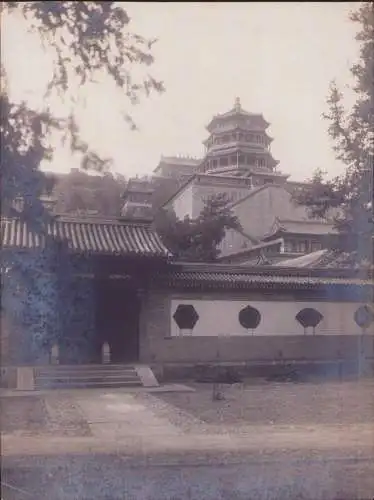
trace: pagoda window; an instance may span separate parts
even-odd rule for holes
[[[318,251],[322,249],[322,245],[321,242],[317,241],[312,241],[311,244],[311,251],[313,252]]]
[[[222,142],[225,143],[229,142],[230,138],[230,136],[228,135],[224,135],[222,139]]]
[[[217,167],[217,160],[213,160],[212,162],[213,168]]]
[[[307,253],[309,245],[307,244],[310,243],[306,240],[294,240],[291,242],[292,248],[292,252],[295,253]]]
[[[293,252],[293,248],[292,241],[290,240],[285,240],[284,245],[284,249],[285,253],[291,253]]]
[[[297,253],[298,251],[298,246],[297,241],[293,240],[291,240],[291,252],[293,253]]]
[[[239,164],[243,165],[244,163],[245,165],[245,155],[240,154],[238,157]]]
[[[222,157],[221,159],[220,157],[219,164],[221,166],[228,166],[228,158],[226,157]]]
[[[251,138],[252,138],[251,134],[247,134],[245,135],[245,139],[247,142],[251,142]]]
[[[306,253],[308,250],[308,242],[307,240],[303,240],[299,242],[299,247],[298,249],[299,253]]]
[[[232,165],[236,165],[237,163],[237,156],[231,156],[230,159],[230,164]]]

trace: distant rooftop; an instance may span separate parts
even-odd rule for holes
[[[360,265],[357,262],[357,256],[356,252],[346,252],[335,250],[324,249],[291,259],[286,260],[274,264],[275,267],[305,268],[336,269],[354,269],[360,267],[374,269],[373,264],[368,261],[362,261]]]
[[[238,96],[235,100],[234,106],[228,111],[224,113],[214,115],[208,127],[215,121],[218,119],[232,116],[239,115],[250,117],[256,117],[262,119],[264,123],[267,127],[269,124],[264,118],[262,113],[249,112],[243,109],[241,105],[241,102],[239,97]]]
[[[200,164],[201,160],[201,159],[187,155],[187,156],[178,155],[176,156],[161,156],[161,158],[160,163],[164,162],[163,163],[187,165],[195,166]]]
[[[113,218],[97,216],[84,217],[68,216],[58,216],[49,223],[46,228],[48,235],[59,240],[66,241],[70,251],[80,254],[92,255],[96,254],[103,255],[166,257],[171,255],[162,242],[159,236],[152,228],[148,221],[128,220],[124,218]],[[7,219],[1,218],[1,242],[3,249],[34,250],[45,246],[45,235],[37,233],[27,223],[15,218]]]
[[[179,155],[175,156],[164,156],[162,155],[158,164],[152,172],[157,172],[165,165],[178,166],[189,167],[193,168],[199,166],[201,162],[201,159],[196,157]]]
[[[236,97],[234,105],[232,109],[224,113],[216,115],[214,116],[225,116],[233,114],[242,114],[250,116],[262,116],[262,114],[261,113],[257,113],[249,112],[243,109],[241,105],[240,97]]]

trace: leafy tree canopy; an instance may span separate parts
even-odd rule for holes
[[[76,113],[79,95],[83,95],[88,86],[107,79],[120,90],[124,99],[123,103],[106,98],[104,106],[114,106],[123,112],[123,116],[131,128],[137,127],[126,108],[126,104],[134,104],[152,91],[163,92],[163,85],[147,72],[154,61],[152,47],[155,40],[149,40],[128,30],[130,19],[123,7],[116,2],[76,1],[34,1],[30,2],[1,2],[2,23],[6,23],[10,16],[17,16],[24,21],[29,32],[38,39],[52,60],[52,72],[50,81],[46,84],[41,107],[32,106],[29,102],[16,102],[13,98],[5,58],[1,62],[1,82],[0,97],[1,117],[0,128],[2,217],[17,216],[27,222],[30,229],[46,237],[45,249],[37,255],[31,254],[26,257],[15,251],[3,250],[1,267],[2,275],[2,307],[17,325],[15,330],[22,332],[22,326],[28,325],[22,338],[26,343],[20,343],[18,362],[25,362],[34,348],[38,351],[60,333],[55,330],[61,318],[67,317],[70,310],[62,296],[71,296],[68,291],[69,264],[64,262],[60,244],[57,255],[55,241],[46,229],[50,216],[42,203],[41,196],[53,190],[54,182],[39,169],[43,160],[53,160],[55,139],[60,138],[73,153],[81,155],[83,169],[92,169],[102,173],[110,169],[110,159],[101,157],[95,149],[82,138]],[[57,263],[58,282],[45,275],[45,269],[50,269]],[[59,102],[58,108],[66,111],[61,115],[56,113],[55,102]],[[28,47],[24,47],[24,57],[28,57]]]
[[[166,209],[162,209],[156,214],[155,221],[156,228],[164,243],[178,260],[211,262],[216,260],[219,255],[220,251],[218,247],[225,235],[226,230],[231,229],[242,229],[238,219],[232,212],[228,204],[228,200],[225,193],[211,196],[207,199],[200,214],[195,220],[187,216],[182,220],[178,220],[174,212]]]
[[[52,200],[55,204],[54,209],[57,214],[61,213],[75,215],[82,215],[87,214],[107,216],[120,216],[123,201],[122,196],[127,184],[125,178],[120,175],[114,175],[110,172],[106,172],[102,175],[88,175],[86,171],[77,170],[60,177],[56,182],[52,194]]]
[[[368,252],[373,231],[373,169],[374,147],[374,2],[362,2],[350,16],[350,20],[358,26],[356,39],[360,46],[360,58],[350,69],[354,80],[353,90],[356,97],[355,103],[351,109],[345,109],[343,102],[343,95],[335,81],[331,83],[328,101],[328,112],[323,115],[329,123],[328,132],[333,142],[337,159],[341,160],[346,166],[345,173],[330,180],[326,180],[325,172],[318,170],[311,180],[311,186],[297,191],[293,196],[297,202],[308,207],[312,216],[324,218],[330,209],[337,209],[336,224],[340,232],[349,238],[340,238],[340,242],[349,242],[351,247],[361,248],[359,252],[362,256]]]
[[[27,102],[17,103],[11,101],[5,66],[1,65],[2,82],[0,100],[2,112],[1,127],[2,210],[4,215],[14,214],[14,201],[20,197],[24,200],[22,216],[33,223],[45,214],[38,198],[45,189],[45,177],[39,169],[42,160],[53,158],[52,135],[58,133],[72,151],[82,155],[82,167],[103,171],[109,167],[110,159],[100,157],[81,137],[75,112],[78,97],[70,90],[78,87],[82,90],[86,86],[107,77],[121,90],[128,103],[137,103],[142,95],[148,95],[153,90],[163,92],[163,84],[146,71],[135,78],[135,66],[147,67],[153,64],[152,46],[155,40],[149,40],[128,30],[130,19],[123,7],[115,2],[89,2],[52,1],[48,2],[3,2],[1,7],[4,23],[9,15],[21,14],[27,23],[30,32],[38,35],[43,46],[51,55],[53,62],[53,73],[45,91],[43,109],[32,109]],[[66,109],[72,109],[64,118],[56,116],[50,104],[52,97],[61,99]],[[130,115],[124,109],[123,116],[132,128],[137,128]],[[104,104],[111,106],[110,99]],[[117,102],[111,105],[119,106]]]

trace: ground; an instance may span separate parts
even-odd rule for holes
[[[9,485],[3,492],[4,500],[25,497],[11,487],[30,492],[34,498],[75,499],[140,499],[144,500],[257,499],[309,498],[314,500],[340,498],[349,500],[374,498],[374,380],[357,382],[291,383],[252,382],[224,389],[224,400],[213,401],[211,384],[193,384],[191,390],[162,392],[107,390],[51,391],[43,393],[4,393],[1,402],[3,477]]]

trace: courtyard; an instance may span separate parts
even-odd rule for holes
[[[154,391],[134,390],[78,390],[25,393],[4,393],[1,399],[1,419],[4,480],[36,495],[43,483],[43,498],[139,498],[143,499],[258,498],[370,498],[374,489],[374,380],[343,382],[298,383],[250,382],[224,387],[224,399],[212,401],[212,384],[193,384]],[[88,495],[97,474],[90,469],[110,470],[111,488],[119,488],[118,477],[127,477],[126,485],[137,478],[141,484],[141,476],[158,485],[149,489],[153,495],[137,494],[129,490],[127,496],[117,496],[116,489],[108,497]],[[215,476],[218,490],[210,496],[193,489],[187,494],[182,486],[170,486],[170,496],[163,490],[156,470],[174,484],[182,471],[201,484],[210,476],[210,489]],[[59,491],[54,489],[52,477],[62,477]],[[70,487],[63,484],[69,467],[75,467],[69,474]],[[8,491],[6,499],[20,498]],[[227,496],[227,484],[231,484],[232,496]],[[252,496],[239,496],[250,491]],[[225,476],[225,485],[220,484]]]

